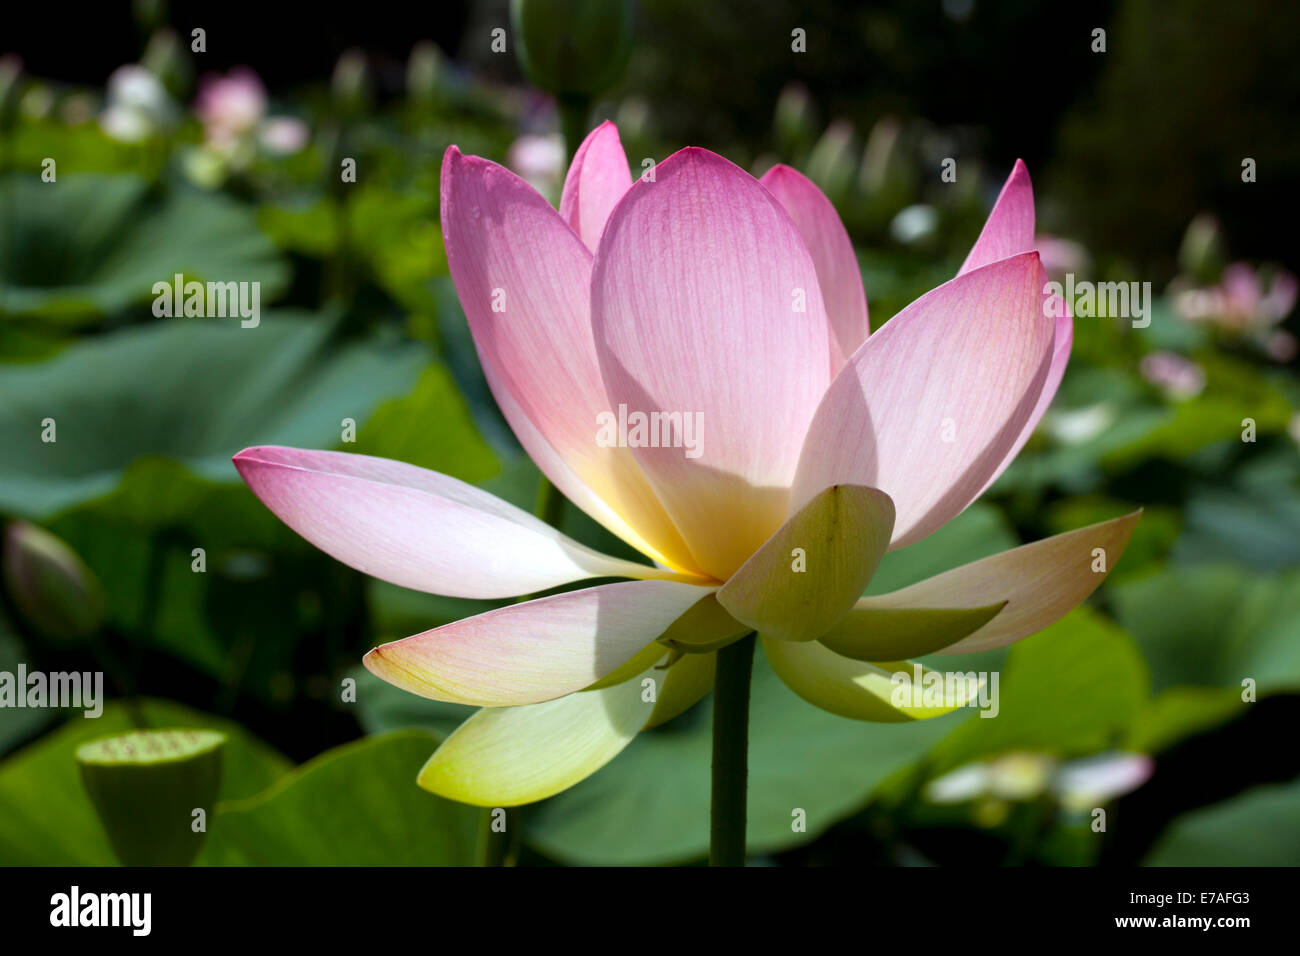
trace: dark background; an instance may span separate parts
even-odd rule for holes
[[[1071,208],[1071,224],[1086,243],[1102,244],[1167,280],[1188,209],[1215,209],[1234,255],[1300,264],[1300,239],[1289,220],[1300,175],[1300,73],[1294,61],[1300,6],[1291,0],[1057,3],[1010,0],[832,2],[828,0],[646,0],[640,5],[637,40],[625,84],[651,103],[659,130],[683,143],[745,143],[757,153],[769,144],[773,103],[792,79],[805,83],[825,120],[843,116],[863,130],[881,116],[922,117],[955,133],[959,145],[1003,169],[1023,157],[1044,187]],[[406,57],[415,41],[431,38],[449,56],[489,76],[518,80],[515,57],[490,54],[490,31],[509,24],[507,0],[442,0],[426,4],[371,0],[363,4],[232,2],[143,3],[186,38],[196,25],[207,30],[209,51],[202,61],[216,71],[252,63],[275,93],[322,82],[343,50],[358,48],[366,52],[380,101],[401,94]],[[145,41],[128,2],[61,5],[56,19],[44,5],[10,5],[0,51],[19,50],[30,74],[97,86],[118,66],[134,57]],[[1248,155],[1258,162],[1258,182],[1241,189],[1240,163]],[[808,54],[790,53],[789,31],[797,26],[807,30]],[[1091,53],[1092,29],[1107,29],[1107,53]]]

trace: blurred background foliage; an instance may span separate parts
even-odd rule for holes
[[[438,166],[447,144],[505,162],[556,201],[564,170],[566,121],[616,119],[634,171],[686,144],[707,145],[759,174],[779,160],[808,172],[833,199],[856,243],[875,325],[956,271],[1017,156],[1035,176],[1044,262],[1079,279],[1151,281],[1156,297],[1147,329],[1117,318],[1078,318],[1074,356],[1057,400],[1025,452],[982,501],[931,538],[889,556],[871,590],[886,591],[1009,546],[1145,507],[1129,552],[1090,604],[1020,645],[959,664],[1003,673],[999,719],[960,715],[908,726],[857,724],[819,711],[790,694],[758,659],[752,719],[750,846],[757,860],[786,864],[1259,864],[1300,862],[1300,753],[1290,742],[1300,711],[1300,383],[1297,374],[1295,184],[1300,178],[1299,75],[1290,59],[1300,8],[1289,2],[1036,4],[1026,0],[869,3],[641,0],[623,79],[578,105],[531,88],[519,68],[507,2],[445,2],[425,11],[375,0],[363,15],[304,17],[253,3],[177,4],[140,0],[85,9],[72,33],[8,21],[0,42],[0,513],[5,521],[0,669],[103,670],[112,701],[99,721],[50,710],[0,708],[0,864],[114,863],[71,756],[86,739],[131,727],[204,726],[228,735],[221,799],[200,864],[472,863],[480,858],[482,813],[417,790],[416,769],[468,710],[411,697],[372,678],[358,664],[365,649],[494,606],[403,591],[340,566],[290,533],[239,483],[229,457],[247,444],[276,443],[384,455],[448,473],[531,509],[539,478],[492,404],[447,273],[438,221]],[[694,863],[706,855],[710,713],[707,699],[568,792],[518,813],[522,863]],[[260,282],[262,321],[155,316],[152,285],[175,277]],[[563,530],[604,550],[628,550],[571,506]],[[1107,832],[1091,832],[1091,807],[1109,808]],[[806,30],[807,53],[792,52],[792,29]],[[343,160],[355,159],[356,182],[339,181]],[[1256,160],[1257,181],[1242,182],[1243,158]],[[496,27],[507,30],[506,53],[491,49]],[[206,50],[191,50],[193,28],[206,30]],[[956,159],[956,182],[939,177],[947,157]]]

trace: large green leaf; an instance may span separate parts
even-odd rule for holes
[[[1188,738],[1212,729],[1240,715],[1246,706],[1238,692],[1230,688],[1173,687],[1155,695],[1142,706],[1129,728],[1124,749],[1141,752],[1155,753],[1173,746]]]
[[[796,697],[773,673],[761,654],[756,655],[751,707],[748,848],[752,854],[788,848],[811,839],[865,803],[878,783],[919,760],[959,719],[948,717],[902,725],[864,723],[834,716]],[[661,728],[639,735],[617,759],[572,789],[523,812],[528,839],[546,855],[569,863],[606,865],[674,863],[700,858],[708,851],[712,705],[707,701]],[[806,832],[795,830],[802,815],[806,821]]]
[[[391,866],[471,865],[476,861],[483,823],[483,810],[441,799],[415,786],[416,775],[437,744],[435,737],[419,731],[401,731],[334,748],[299,768],[267,792],[253,799],[221,806],[199,862],[216,865],[331,866],[358,865]]]
[[[6,450],[6,468],[0,479],[0,507],[38,519],[115,489],[129,464],[147,456],[173,458],[207,479],[231,483],[238,481],[229,457],[247,445],[263,443],[332,447],[340,442],[344,417],[362,424],[382,400],[409,392],[427,358],[418,345],[366,343],[334,346],[328,342],[331,325],[325,318],[300,315],[266,315],[255,329],[209,320],[169,320],[82,341],[42,364],[5,366],[0,377],[0,443]],[[44,420],[54,419],[57,441],[42,441]]]
[[[114,701],[97,720],[74,716],[61,728],[0,762],[0,865],[111,865],[116,862],[95,812],[82,786],[74,756],[77,746],[97,737],[133,729],[134,725],[126,705]],[[140,713],[149,727],[215,729],[229,737],[223,756],[222,800],[243,800],[264,790],[290,769],[286,760],[235,723],[172,702],[146,699],[140,702]]]
[[[1290,783],[1256,787],[1231,800],[1198,809],[1177,818],[1153,848],[1143,863],[1153,866],[1295,866],[1300,857],[1300,779]]]
[[[1227,484],[1199,484],[1193,488],[1186,505],[1186,531],[1176,544],[1172,557],[1180,564],[1231,562],[1266,571],[1273,571],[1300,565],[1300,456],[1288,445],[1255,458],[1238,469]]]
[[[446,367],[438,363],[426,367],[411,393],[381,404],[358,432],[355,446],[347,449],[356,453],[391,458],[444,473],[471,483],[477,483],[498,474],[501,466],[492,450],[478,434],[465,401]]]
[[[997,715],[969,718],[934,750],[931,771],[937,775],[980,757],[1011,750],[1049,751],[1064,755],[1088,753],[1105,748],[1132,721],[1149,696],[1150,677],[1134,642],[1112,623],[1088,607],[1081,607],[1045,630],[1013,646],[999,679]],[[967,670],[962,657],[930,658],[953,671]]]
[[[389,684],[358,665],[347,674],[356,681],[356,704],[358,720],[368,734],[375,735],[402,729],[423,729],[443,740],[478,709],[472,706],[432,700],[418,696]]]
[[[151,301],[154,284],[179,274],[201,281],[259,282],[262,307],[273,301],[288,281],[288,268],[275,251],[273,243],[258,229],[252,210],[222,195],[178,188],[159,197],[150,196],[145,181],[135,176],[66,174],[47,184],[34,175],[0,177],[0,192],[10,211],[6,229],[0,232],[0,314],[78,320],[111,314],[130,304]]]
[[[1253,679],[1260,692],[1300,689],[1300,656],[1295,649],[1296,634],[1300,631],[1300,568],[1272,575],[1253,574],[1235,566],[1219,565],[1189,568],[1173,567],[1150,577],[1118,583],[1109,590],[1120,622],[1134,636],[1150,666],[1157,691],[1179,685],[1242,688],[1244,679]]]

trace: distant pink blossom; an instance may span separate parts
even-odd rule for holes
[[[310,137],[310,130],[301,120],[291,117],[267,116],[269,104],[266,88],[257,74],[247,67],[236,67],[225,75],[209,74],[201,80],[194,110],[204,126],[206,146],[225,157],[242,156],[243,162],[251,157],[251,145],[256,144],[269,153],[280,155],[295,153],[305,147]]]
[[[1092,261],[1088,250],[1081,244],[1072,240],[1041,233],[1034,239],[1043,266],[1054,280],[1062,281],[1067,274],[1086,275],[1091,271]]]
[[[558,135],[548,136],[525,134],[517,138],[507,150],[506,165],[541,193],[548,195],[558,192],[563,176],[565,158],[563,140]]]
[[[223,144],[241,139],[257,127],[266,113],[268,104],[266,89],[258,75],[248,67],[235,67],[227,75],[211,74],[201,78],[194,111],[204,125],[208,139],[215,144]]]
[[[1206,378],[1203,369],[1196,363],[1172,352],[1164,351],[1157,351],[1144,356],[1140,363],[1141,374],[1149,382],[1159,387],[1172,398],[1179,399],[1191,398],[1199,394],[1205,388]]]
[[[1247,263],[1237,261],[1224,269],[1218,285],[1205,288],[1185,289],[1174,296],[1175,309],[1186,319],[1211,323],[1227,329],[1240,331],[1276,325],[1289,315],[1295,304],[1300,286],[1295,275],[1287,270],[1278,270],[1266,285],[1257,269]]]

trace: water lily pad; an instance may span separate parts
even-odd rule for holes
[[[1173,567],[1151,577],[1118,583],[1109,590],[1120,623],[1133,635],[1150,665],[1156,690],[1182,685],[1243,688],[1243,681],[1252,680],[1260,693],[1300,689],[1300,658],[1295,649],[1295,637],[1300,628],[1300,569],[1269,575],[1254,574],[1230,564],[1187,568]]]
[[[265,443],[330,447],[340,444],[344,417],[362,424],[383,399],[404,395],[414,386],[427,357],[421,345],[375,343],[329,344],[329,317],[300,314],[264,315],[256,329],[206,320],[169,320],[80,341],[40,365],[7,365],[0,377],[0,443],[6,448],[6,469],[0,480],[0,507],[38,519],[114,490],[131,462],[150,456],[174,459],[208,480],[235,484],[239,479],[228,459],[246,445]]]
[[[436,738],[419,731],[400,731],[331,749],[293,772],[267,792],[253,799],[221,806],[199,862],[214,865],[333,866],[429,866],[472,865],[477,859],[484,818],[483,810],[444,800],[416,787],[415,776],[436,745]]]
[[[1294,866],[1300,857],[1300,779],[1287,784],[1256,787],[1233,799],[1195,810],[1176,819],[1143,862],[1149,866]]]
[[[181,188],[153,196],[145,180],[130,175],[66,174],[49,184],[32,175],[0,177],[0,192],[13,210],[0,240],[0,316],[24,316],[73,321],[102,318],[132,304],[152,301],[154,284],[180,273],[193,280],[259,282],[262,305],[271,303],[288,282],[288,268],[269,239],[258,229],[253,210],[225,196]]]
[[[1011,750],[1050,751],[1065,756],[1090,753],[1103,748],[1129,725],[1149,696],[1150,676],[1134,641],[1110,621],[1088,607],[1081,607],[1041,632],[1012,646],[999,676],[997,716],[970,718],[933,751],[931,773],[940,774],[978,758]],[[963,657],[946,657],[946,669],[967,670]]]

